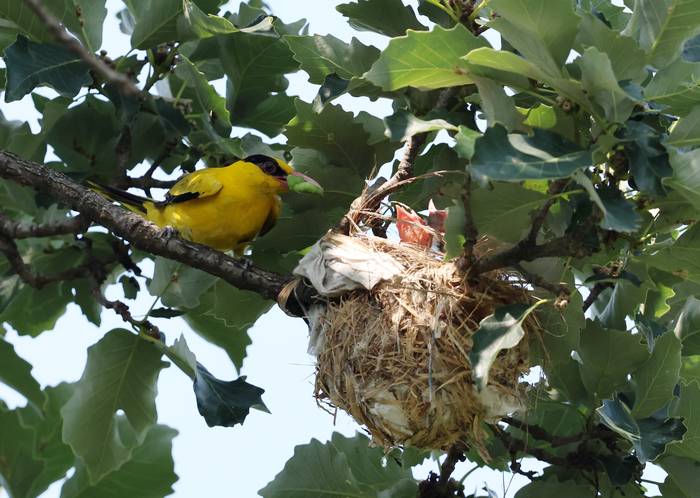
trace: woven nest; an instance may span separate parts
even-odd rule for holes
[[[357,290],[330,300],[312,319],[312,326],[320,336],[313,340],[312,348],[317,356],[316,399],[348,412],[358,423],[365,425],[376,444],[386,447],[405,445],[429,449],[445,449],[458,441],[467,442],[485,455],[483,422],[493,421],[521,407],[525,389],[520,379],[528,370],[528,340],[524,339],[515,347],[501,351],[491,367],[487,386],[479,392],[473,382],[469,356],[472,346],[472,337],[482,320],[504,305],[532,302],[528,292],[509,275],[492,273],[469,285],[464,282],[454,264],[437,259],[436,254],[375,238],[354,238],[374,251],[388,254],[403,267],[401,273],[390,280],[380,282],[369,291]],[[526,334],[537,332],[537,321],[530,315],[523,324]]]

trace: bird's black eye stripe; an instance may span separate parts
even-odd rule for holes
[[[281,177],[286,177],[287,173],[279,164],[276,160],[268,156],[259,154],[249,156],[244,159],[247,163],[248,162],[255,164],[260,167],[263,172],[272,176]]]

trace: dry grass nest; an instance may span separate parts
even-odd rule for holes
[[[527,338],[511,349],[501,350],[491,368],[487,387],[480,391],[475,388],[469,358],[473,335],[482,320],[504,305],[532,302],[532,297],[510,274],[491,272],[468,286],[453,263],[442,261],[436,253],[372,237],[356,238],[376,251],[388,254],[403,266],[403,273],[391,280],[381,282],[370,291],[353,291],[330,301],[314,320],[321,337],[314,344],[317,360],[315,394],[319,401],[348,412],[357,422],[366,426],[375,443],[385,447],[405,445],[429,449],[445,449],[459,441],[469,444],[485,456],[483,422],[491,422],[521,407],[525,388],[519,379],[529,370]],[[536,318],[530,314],[522,324],[526,334],[539,333]]]

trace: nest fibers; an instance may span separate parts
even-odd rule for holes
[[[310,351],[317,356],[316,398],[346,411],[359,423],[365,425],[376,443],[383,446],[406,445],[429,449],[445,449],[458,441],[467,442],[483,453],[483,422],[491,422],[522,407],[524,388],[519,379],[528,369],[527,339],[499,352],[488,369],[488,383],[477,390],[469,356],[480,321],[492,314],[497,308],[516,303],[532,303],[527,291],[503,274],[482,275],[477,283],[466,284],[454,264],[436,259],[436,254],[374,237],[349,237],[333,234],[322,239],[302,261],[294,272],[311,280],[317,291],[328,298],[324,304],[314,306],[308,313],[311,331]],[[526,334],[536,332],[537,322],[530,314],[521,324]]]

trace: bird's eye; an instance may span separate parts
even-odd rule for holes
[[[277,172],[277,166],[278,165],[273,162],[267,162],[262,165],[263,170],[266,174],[273,175]]]

